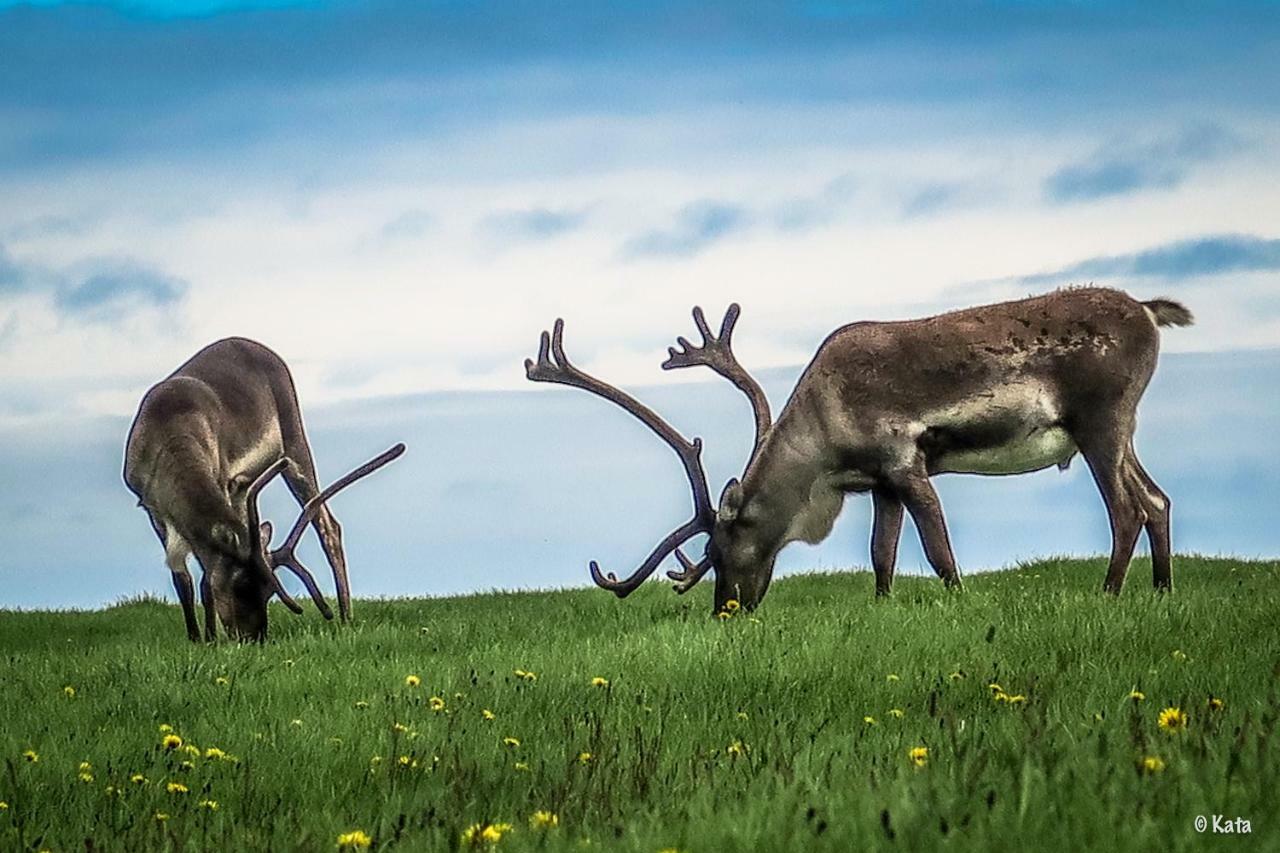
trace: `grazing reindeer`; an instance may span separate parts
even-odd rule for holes
[[[202,567],[201,596],[205,612],[205,639],[212,641],[216,635],[215,613],[230,634],[240,639],[265,639],[268,601],[274,593],[295,613],[302,610],[283,588],[274,570],[285,565],[301,579],[326,620],[334,617],[315,581],[293,552],[309,521],[316,528],[334,575],[342,621],[350,618],[350,590],[340,526],[325,503],[337,491],[399,456],[405,449],[401,443],[320,491],[291,376],[284,362],[270,349],[245,338],[230,338],[210,344],[145,394],[128,436],[123,479],[139,499],[165,549],[167,564],[184,611],[188,637],[199,642],[192,580],[185,562],[193,552]],[[280,549],[270,549],[271,523],[259,523],[258,494],[280,472],[304,510]]]
[[[698,307],[692,313],[703,340],[698,347],[679,337],[663,369],[707,365],[742,390],[753,404],[756,440],[743,477],[726,485],[717,510],[711,505],[699,438],[689,442],[643,403],[574,367],[563,352],[563,320],[542,334],[538,359],[525,361],[529,380],[570,385],[598,395],[628,410],[662,438],[679,455],[693,491],[694,516],[664,539],[633,574],[621,581],[590,563],[595,583],[625,598],[673,551],[683,570],[667,572],[682,594],[714,568],[716,610],[732,599],[751,609],[766,593],[778,551],[791,540],[817,543],[829,535],[847,492],[871,492],[874,506],[871,552],[878,596],[890,593],[904,510],[912,515],[930,565],[949,588],[962,585],[931,476],[939,473],[1014,474],[1067,465],[1077,451],[1084,456],[1107,507],[1113,540],[1105,591],[1119,593],[1140,529],[1145,526],[1151,547],[1156,589],[1171,589],[1170,501],[1140,464],[1133,447],[1136,407],[1156,367],[1160,326],[1189,326],[1193,315],[1179,303],[1162,298],[1142,303],[1115,289],[1081,288],[903,322],[862,322],[839,328],[824,341],[774,424],[762,388],[738,363],[730,344],[740,308],[732,304],[716,337]],[[704,558],[693,564],[679,547],[697,534],[709,534]]]

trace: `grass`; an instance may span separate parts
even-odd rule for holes
[[[711,620],[706,588],[681,599],[655,583],[623,603],[598,590],[359,602],[353,628],[272,611],[272,641],[264,646],[189,645],[176,607],[146,600],[88,613],[5,612],[0,618],[5,710],[0,733],[0,850],[334,850],[340,834],[361,830],[375,849],[458,850],[472,825],[512,824],[489,848],[514,851],[592,847],[632,851],[950,849],[1183,850],[1218,842],[1192,829],[1197,814],[1247,818],[1253,834],[1230,845],[1277,847],[1280,806],[1280,563],[1184,557],[1177,563],[1173,596],[1151,593],[1148,564],[1136,563],[1120,600],[1101,595],[1102,560],[1053,560],[969,578],[963,595],[947,595],[936,580],[902,577],[891,600],[874,602],[868,573],[803,576],[778,582],[757,615]],[[1189,715],[1187,729],[1169,735],[1156,722],[1167,706]],[[557,826],[533,828],[529,818],[539,810],[555,814]],[[162,724],[183,739],[183,748],[164,749]],[[1164,764],[1158,773],[1142,769],[1148,756]],[[928,750],[921,767],[909,755],[917,746]]]

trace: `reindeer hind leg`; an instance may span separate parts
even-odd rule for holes
[[[1142,466],[1131,445],[1129,446],[1126,463],[1134,494],[1143,505],[1146,517],[1145,527],[1151,551],[1154,587],[1162,592],[1172,590],[1171,539],[1171,502],[1167,494],[1159,487]]]

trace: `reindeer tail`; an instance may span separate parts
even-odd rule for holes
[[[1194,321],[1194,316],[1184,305],[1177,301],[1165,298],[1157,298],[1142,303],[1156,325],[1161,327],[1172,326],[1183,327],[1192,325]]]

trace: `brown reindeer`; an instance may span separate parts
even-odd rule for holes
[[[190,640],[199,641],[192,579],[185,563],[193,552],[202,568],[201,596],[205,612],[205,639],[212,641],[216,635],[215,615],[234,638],[265,640],[268,600],[275,594],[295,613],[302,610],[281,585],[274,570],[283,565],[299,576],[326,620],[334,616],[310,573],[293,553],[309,522],[315,526],[334,575],[342,621],[350,618],[350,589],[340,527],[325,502],[337,491],[399,456],[405,449],[401,443],[320,491],[291,375],[280,357],[261,344],[242,338],[229,338],[209,345],[146,393],[130,430],[125,452],[124,481],[140,501],[165,549],[166,561],[181,603]],[[281,548],[271,550],[271,523],[259,523],[258,494],[276,474],[281,474],[303,510]]]
[[[663,369],[707,365],[745,392],[753,407],[756,425],[755,445],[741,481],[731,479],[714,509],[701,460],[701,439],[687,440],[638,400],[574,367],[563,352],[563,320],[542,335],[538,359],[525,361],[529,380],[575,386],[608,399],[635,415],[674,449],[683,464],[693,491],[694,517],[664,539],[633,574],[622,580],[590,563],[595,583],[625,598],[673,551],[683,570],[667,572],[682,594],[714,569],[716,609],[735,599],[750,609],[764,598],[780,548],[795,540],[816,543],[828,536],[848,492],[871,492],[874,508],[871,552],[878,596],[890,593],[904,510],[912,516],[931,566],[949,588],[962,585],[931,476],[942,473],[1018,474],[1067,464],[1078,451],[1085,458],[1105,502],[1112,530],[1112,550],[1104,590],[1119,593],[1140,531],[1145,526],[1151,547],[1155,588],[1171,589],[1170,500],[1143,468],[1132,446],[1137,405],[1156,367],[1160,326],[1189,326],[1193,315],[1179,303],[1164,298],[1142,302],[1113,289],[1081,288],[908,321],[855,323],[838,329],[822,343],[774,424],[762,389],[739,364],[730,347],[739,307],[731,305],[716,336],[698,307],[693,310],[702,345],[679,338]],[[703,558],[694,564],[679,547],[698,533],[709,535]]]

